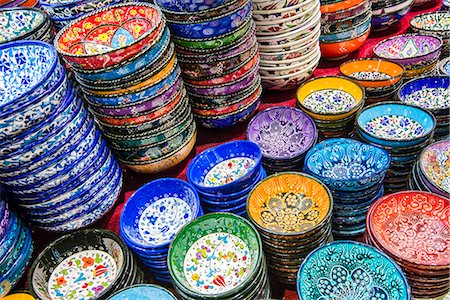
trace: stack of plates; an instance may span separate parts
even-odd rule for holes
[[[306,258],[299,270],[296,284],[299,300],[318,299],[386,299],[411,300],[411,290],[405,275],[396,263],[384,253],[370,246],[360,243],[349,241],[338,241],[323,246],[317,249]]]
[[[177,298],[168,290],[160,286],[151,284],[141,284],[137,285],[134,285],[126,288],[118,292],[108,299],[109,300],[169,300],[177,300]]]
[[[295,283],[297,271],[304,258],[314,249],[332,240],[331,229],[331,216],[333,205],[332,195],[326,186],[318,180],[303,173],[287,172],[270,176],[258,184],[249,195],[247,202],[247,210],[250,221],[256,226],[262,238],[264,249],[267,259],[270,274],[279,282],[290,285]]]
[[[46,12],[50,17],[55,25],[56,29],[60,30],[67,25],[72,21],[88,13],[93,11],[119,2],[118,0],[40,0],[42,10]]]
[[[203,207],[206,212],[225,212],[237,214],[242,216],[246,214],[245,208],[247,195],[256,184],[266,177],[266,172],[261,166],[261,160],[262,156],[261,151],[257,144],[247,141],[234,141],[211,148],[201,153],[195,157],[189,165],[186,175],[189,182],[194,186],[198,193]]]
[[[19,217],[16,212],[10,210],[7,202],[2,192],[0,191],[0,246],[0,298],[3,298],[18,282],[24,273],[32,254],[33,244],[30,230]]]
[[[333,231],[333,236],[338,236],[349,237],[361,235],[365,230],[365,226],[366,214],[371,204],[383,195],[383,181],[390,162],[389,154],[385,150],[350,139],[331,139],[322,142],[313,147],[307,154],[304,168],[305,172],[309,173],[318,178],[327,185],[333,196],[333,215],[332,219]]]
[[[410,20],[410,25],[413,31],[423,34],[435,35],[441,37],[443,41],[442,54],[443,58],[447,58],[450,51],[450,12],[431,12],[416,16]]]
[[[372,14],[373,12],[372,20],[372,31],[383,31],[388,29],[395,24],[402,18],[410,11],[411,7],[415,0],[371,0],[372,4]]]
[[[255,31],[251,13],[252,2],[248,0],[213,1],[203,0],[190,0],[181,2],[169,0],[156,0],[157,4],[161,6],[168,22],[177,51],[184,80],[194,114],[203,126],[213,128],[223,128],[232,126],[249,118],[257,109],[261,99],[262,90],[258,68],[258,47],[255,36]]]
[[[340,77],[320,77],[307,82],[297,90],[297,106],[313,118],[318,130],[319,139],[323,139],[337,137],[352,137],[355,132],[355,128],[354,124],[357,113],[360,111],[364,104],[364,90],[358,83],[352,80]]]
[[[415,162],[417,157],[425,147],[432,142],[436,121],[433,115],[429,112],[420,108],[396,102],[382,102],[384,103],[373,104],[365,108],[359,113],[356,123],[358,135],[363,142],[380,147],[388,151],[391,157],[391,164],[389,169],[386,174],[385,185],[385,193],[406,189],[407,179],[412,167]]]
[[[74,232],[64,236],[49,244],[39,255],[35,260],[29,271],[28,278],[28,287],[35,298],[42,299],[104,299],[122,289],[129,286],[142,283],[144,279],[144,274],[138,267],[132,254],[123,241],[117,234],[106,230],[90,229]]]
[[[409,189],[414,190],[419,190],[432,192],[447,198],[450,194],[450,140],[445,140],[443,141],[437,142],[430,145],[423,150],[413,168],[409,178]]]
[[[324,58],[335,60],[344,58],[350,53],[359,49],[364,43],[370,34],[372,15],[371,2],[367,0],[360,0],[352,1],[344,0],[340,1],[332,0],[321,0],[321,13],[322,11],[321,26],[320,47]]]
[[[159,8],[148,3],[116,5],[88,14],[71,23],[57,34],[55,44],[57,49],[69,64],[74,72],[90,108],[113,150],[117,158],[129,168],[138,172],[151,173],[163,171],[181,162],[192,150],[196,137],[196,128],[182,81],[169,31],[165,25],[165,20]],[[105,19],[110,23],[105,32]]]
[[[211,213],[203,216],[189,223],[177,234],[170,247],[168,258],[169,268],[175,289],[181,299],[271,299],[271,293],[267,273],[267,269],[260,237],[255,228],[246,220],[236,215],[224,213]]]
[[[404,66],[406,70],[403,77],[410,78],[435,72],[435,68],[439,60],[443,43],[441,37],[415,33],[417,34],[406,34],[392,37],[379,42],[373,49],[375,55],[379,58],[398,63]]]
[[[120,221],[120,232],[125,242],[134,252],[145,269],[159,281],[166,282],[171,282],[167,264],[167,254],[169,249],[169,245],[179,230],[187,223],[203,214],[198,195],[194,188],[188,183],[178,179],[168,178],[153,181],[146,184],[140,188],[129,198],[122,211]]]
[[[298,109],[290,107],[273,107],[265,110],[259,113],[249,123],[246,131],[247,139],[257,144],[260,148],[262,152],[264,169],[270,174],[286,171],[296,171],[301,170],[306,152],[316,143],[318,134],[314,121],[305,113]]]
[[[260,52],[260,70],[263,86],[268,89],[275,90],[282,90],[295,88],[311,76],[318,64],[320,59],[320,50],[318,46],[318,40],[320,33],[320,4],[319,0],[299,0],[281,1],[257,0],[253,2],[253,15],[256,25],[256,35],[258,40]]]
[[[413,79],[402,86],[398,93],[398,98],[404,103],[417,106],[432,112],[436,119],[435,139],[439,139],[448,138],[450,134],[450,76],[426,76]]]
[[[32,8],[34,7],[39,8],[40,6],[40,1],[38,0],[2,0],[0,3],[0,8],[7,8],[24,7],[28,7]]]
[[[346,77],[354,80],[364,87],[365,93],[365,103],[366,105],[375,103],[390,99],[394,96],[400,87],[403,81],[402,78],[405,72],[405,68],[400,64],[384,60],[372,58],[366,59],[359,59],[348,61],[340,65],[339,69],[341,74]]]
[[[449,244],[450,228],[449,224],[450,214],[450,199],[430,193],[415,191],[405,191],[385,196],[379,200],[370,208],[367,218],[367,242],[381,250],[392,258],[395,262],[401,266],[411,287],[413,296],[417,298],[438,298],[450,292],[449,276],[450,272]]]
[[[67,80],[63,66],[59,63],[57,53],[51,45],[37,41],[20,41],[0,45],[0,55],[5,64],[11,67],[1,69],[0,74],[3,93],[2,97],[0,119],[0,182],[10,197],[20,208],[27,218],[41,228],[50,231],[66,231],[84,227],[98,220],[110,210],[119,196],[122,185],[122,171],[94,124],[93,120]]]
[[[0,44],[13,41],[22,40],[39,40],[50,43],[53,41],[53,33],[50,19],[47,14],[36,8],[0,8]]]

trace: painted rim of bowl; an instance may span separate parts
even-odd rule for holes
[[[347,78],[350,79],[358,81],[366,81],[377,82],[390,81],[394,81],[399,78],[402,78],[405,73],[406,70],[404,66],[398,63],[390,61],[385,59],[369,58],[358,58],[360,59],[355,59],[346,61],[339,66],[339,70],[342,75]],[[351,74],[348,75],[343,72],[342,71],[342,67],[345,65],[357,62],[359,62],[360,61],[379,61],[394,65],[401,68],[402,72],[396,76],[392,76],[391,75],[389,79],[382,79],[366,80],[362,80],[352,77]]]

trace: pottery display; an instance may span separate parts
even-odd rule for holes
[[[443,58],[447,58],[450,50],[450,12],[433,12],[431,13],[427,13],[416,16],[410,20],[410,26],[414,32],[416,32],[424,34],[435,35],[442,38],[443,42],[442,50],[441,54]]]
[[[415,0],[386,1],[384,0],[376,0],[372,2],[372,31],[386,31],[391,28],[395,25],[410,11],[413,4]]]

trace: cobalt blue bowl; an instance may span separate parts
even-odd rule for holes
[[[386,150],[359,142],[355,140],[342,138],[336,138],[323,141],[313,147],[308,152],[305,158],[304,169],[306,172],[318,178],[328,186],[331,190],[350,191],[356,191],[366,189],[382,181],[390,164],[390,158],[389,154]]]
[[[262,153],[258,145],[249,141],[232,141],[209,149],[204,151],[195,157],[191,162],[188,167],[186,175],[189,182],[194,185],[196,189],[212,194],[223,193],[229,194],[237,192],[249,186],[254,180],[261,168]]]
[[[195,13],[195,12],[209,9],[216,8],[223,5],[228,1],[224,0],[200,0],[196,1],[188,0],[184,1],[164,0],[156,0],[155,2],[162,8],[168,11],[174,12]]]

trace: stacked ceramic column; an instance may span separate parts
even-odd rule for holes
[[[258,72],[258,51],[251,11],[252,3],[248,0],[232,0],[225,4],[221,1],[206,2],[188,1],[182,3],[162,0],[157,1],[167,18],[182,70],[182,74],[188,93],[193,112],[200,124],[212,128],[223,128],[232,126],[249,118],[256,110],[260,102],[262,89]]]

